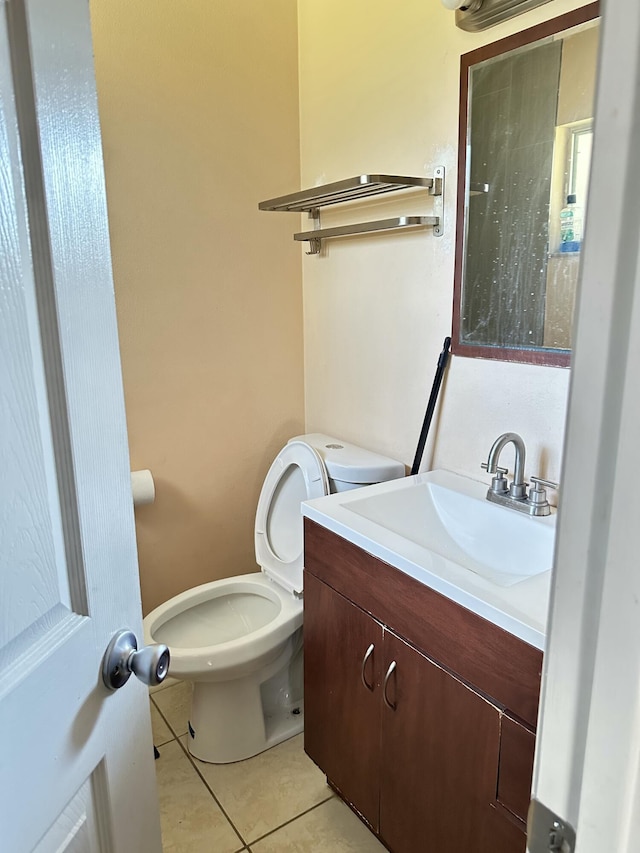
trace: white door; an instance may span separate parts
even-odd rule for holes
[[[0,847],[4,853],[71,851],[78,853],[157,853],[161,848],[147,688],[133,677],[124,689],[109,694],[101,680],[101,658],[113,633],[126,626],[142,637],[140,600],[127,442],[110,261],[102,161],[87,0],[0,0]]]
[[[577,853],[634,853],[640,849],[640,10],[639,0],[606,0],[604,7],[593,160],[565,450],[555,569],[533,789],[533,796],[575,829]],[[534,853],[549,852],[549,826],[543,823],[537,828],[530,825],[529,849]]]

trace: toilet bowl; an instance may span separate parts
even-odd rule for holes
[[[170,676],[193,682],[188,743],[190,752],[201,760],[214,763],[228,763],[248,758],[300,732],[304,726],[302,657],[303,587],[303,532],[300,502],[345,489],[404,476],[403,464],[319,433],[293,438],[279,453],[267,473],[257,505],[255,530],[256,559],[262,571],[209,582],[185,591],[156,608],[144,618],[145,643],[166,643],[171,651]]]

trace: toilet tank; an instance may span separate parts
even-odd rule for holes
[[[326,467],[331,493],[341,492],[371,484],[404,477],[406,472],[404,464],[385,456],[321,433],[315,433],[297,436],[290,441],[302,441],[313,447],[320,455]]]

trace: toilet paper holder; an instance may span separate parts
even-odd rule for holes
[[[131,484],[133,501],[134,507],[155,502],[155,483],[151,472],[148,468],[131,472]]]

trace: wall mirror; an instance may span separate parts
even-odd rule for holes
[[[570,361],[574,302],[580,264],[581,222],[587,205],[599,30],[598,3],[592,4],[462,56],[461,67],[458,198],[452,351],[458,355],[568,367]]]

